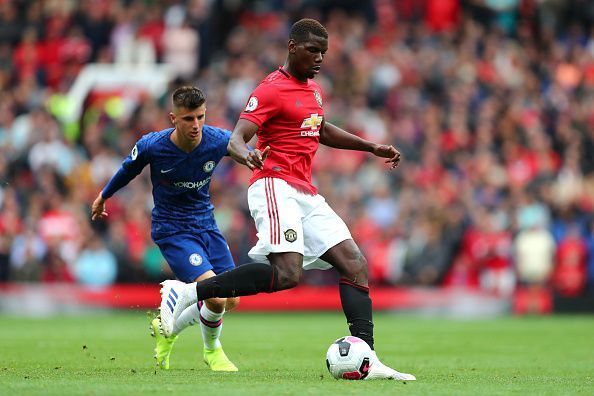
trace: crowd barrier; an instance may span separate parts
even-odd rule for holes
[[[512,296],[500,296],[474,289],[458,288],[372,287],[370,293],[375,311],[411,312],[429,315],[439,315],[470,318],[503,316],[513,314],[546,314],[556,312],[594,313],[594,295],[590,294],[579,298],[565,298],[553,295],[549,290],[540,288],[519,288]],[[0,284],[0,314],[8,314],[30,316],[45,316],[55,314],[82,313],[86,311],[99,309],[140,310],[156,310],[160,302],[159,284],[120,284],[98,289],[90,288],[75,284],[11,283]],[[246,312],[255,311],[291,312],[304,311],[341,311],[341,306],[338,288],[334,286],[315,286],[301,285],[296,288],[274,293],[242,297],[237,310]]]

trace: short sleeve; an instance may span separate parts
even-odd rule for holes
[[[261,83],[250,96],[243,112],[241,113],[240,118],[246,119],[255,123],[260,127],[268,120],[275,116],[279,111],[282,104],[278,97],[278,91],[274,85],[265,83]]]

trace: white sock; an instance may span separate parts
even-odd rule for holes
[[[200,310],[200,325],[205,349],[213,350],[221,346],[219,339],[222,329],[222,318],[225,312],[218,313],[214,312],[207,307],[205,303]]]
[[[199,322],[200,312],[197,304],[192,304],[185,309],[175,321],[172,333],[174,334],[178,334],[184,329],[189,326],[191,326]]]
[[[197,293],[196,286],[197,282],[195,282],[187,284],[187,288],[186,291],[187,295],[192,299],[190,300],[194,303],[197,303]]]

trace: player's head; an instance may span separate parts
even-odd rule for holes
[[[292,25],[289,37],[288,46],[288,56],[286,65],[294,76],[301,80],[314,77],[320,70],[324,55],[328,48],[328,33],[322,24],[315,20],[306,18],[298,21]]]
[[[181,137],[192,141],[200,139],[202,128],[205,122],[206,106],[206,98],[203,92],[195,87],[185,86],[176,89],[173,93],[172,98],[172,110],[169,115],[172,123]]]

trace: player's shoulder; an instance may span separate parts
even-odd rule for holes
[[[207,135],[209,136],[213,139],[227,139],[231,135],[231,131],[218,127],[206,124],[204,124],[203,127],[203,135]]]
[[[174,128],[169,128],[159,131],[148,132],[141,137],[138,142],[144,146],[149,147],[156,144],[159,144],[168,139],[173,129]]]
[[[291,80],[280,70],[276,70],[267,76],[260,82],[259,87],[264,88],[274,89],[282,86]]]
[[[264,78],[262,82],[281,82],[287,80],[287,77],[285,73],[284,73],[279,69],[277,69],[269,74]]]
[[[292,89],[290,78],[287,77],[286,72],[282,71],[280,69],[271,73],[262,80],[253,92],[245,110],[254,109],[260,104],[265,104],[268,106],[275,106],[280,103],[278,100],[280,96],[284,95],[284,93]]]

